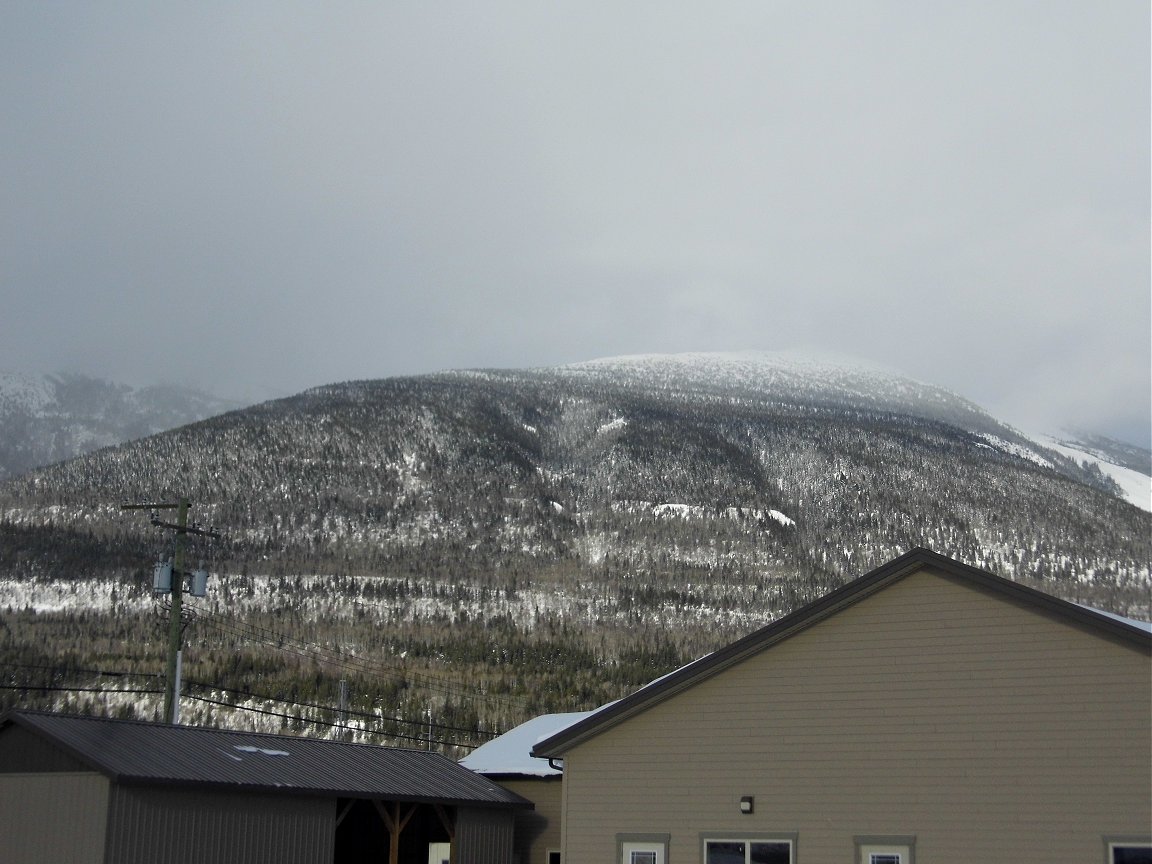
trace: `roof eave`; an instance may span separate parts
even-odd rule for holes
[[[514,809],[533,808],[532,802],[507,789],[499,798],[440,797],[432,795],[395,792],[372,791],[361,789],[340,789],[252,783],[233,783],[203,780],[188,780],[177,778],[160,778],[144,776],[124,775],[118,781],[119,785],[138,787],[161,787],[259,793],[320,798],[342,798],[424,804],[486,808]]]

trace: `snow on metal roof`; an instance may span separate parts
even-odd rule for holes
[[[1132,627],[1148,632],[1152,633],[1152,622],[1127,617],[1088,606],[1082,606],[1084,608],[1097,614],[1120,622]]]
[[[481,774],[510,774],[541,777],[560,775],[560,771],[551,767],[547,759],[531,757],[530,753],[536,743],[559,732],[570,725],[583,719],[596,712],[589,711],[543,715],[519,725],[503,735],[481,746],[459,761],[460,765]]]

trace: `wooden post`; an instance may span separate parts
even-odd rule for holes
[[[389,834],[389,864],[399,864],[399,847],[400,835],[414,814],[418,805],[413,804],[406,814],[401,815],[401,806],[399,802],[392,802],[392,810],[390,814],[383,801],[373,800],[374,804],[384,822]]]
[[[186,541],[189,500],[181,496],[178,503],[177,527],[175,538],[175,551],[170,592],[171,600],[169,627],[169,644],[165,701],[165,722],[174,725],[179,725],[179,665],[182,637],[181,609],[182,605],[184,562],[184,549]]]
[[[181,618],[183,583],[186,573],[184,569],[184,552],[188,533],[217,539],[221,536],[213,530],[203,530],[196,526],[188,526],[189,500],[182,496],[177,502],[122,504],[121,510],[143,510],[177,509],[178,513],[176,523],[163,522],[154,511],[150,522],[155,526],[166,528],[175,531],[175,547],[170,586],[171,603],[169,613],[169,645],[165,697],[164,722],[177,726],[179,717],[180,677],[180,659],[183,625]]]

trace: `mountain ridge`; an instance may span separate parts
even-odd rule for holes
[[[223,532],[225,540],[189,549],[213,575],[208,597],[188,604],[199,646],[188,654],[188,678],[229,688],[225,703],[246,691],[308,701],[328,699],[338,679],[330,660],[314,661],[283,646],[322,645],[341,652],[362,708],[413,722],[429,713],[486,728],[505,728],[532,714],[591,707],[748,632],[917,545],[1126,618],[1148,616],[1152,515],[1121,500],[1103,472],[1041,446],[947,392],[907,383],[833,398],[817,376],[781,377],[776,388],[655,385],[642,374],[621,375],[600,365],[592,369],[470,370],[326,385],[32,471],[0,484],[0,605],[0,664],[50,666],[69,681],[69,667],[156,669],[158,611],[148,589],[152,562],[172,548],[142,516],[122,513],[119,504],[188,496],[195,521]],[[927,417],[908,414],[904,404],[926,406]],[[971,429],[940,418],[969,417]]]
[[[215,397],[189,387],[165,384],[138,388],[78,373],[20,374],[0,371],[0,481],[37,467],[75,457],[94,450],[151,435],[239,407],[237,403]]]

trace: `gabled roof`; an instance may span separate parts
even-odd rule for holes
[[[22,711],[15,711],[0,720],[0,735],[13,724],[28,730],[115,781],[124,784],[173,785],[415,802],[493,806],[529,806],[527,801],[455,763],[440,753],[293,737]]]
[[[546,758],[532,756],[531,752],[536,743],[589,716],[591,711],[541,715],[523,723],[495,739],[484,744],[459,761],[460,765],[487,776],[500,777],[544,777],[561,776],[561,770],[552,767]]]
[[[660,678],[620,700],[604,707],[536,744],[532,751],[534,757],[560,757],[564,752],[615,725],[834,615],[914,573],[927,569],[944,578],[962,583],[1132,647],[1147,654],[1152,654],[1152,633],[1145,624],[1068,602],[922,548],[916,548],[800,609],[717,651]]]

